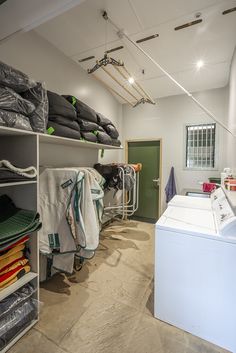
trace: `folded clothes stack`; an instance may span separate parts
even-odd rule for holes
[[[80,127],[77,121],[77,117],[75,108],[63,97],[56,93],[55,92],[47,91],[48,98],[49,104],[48,129],[48,133],[54,135],[76,139],[80,139],[81,137],[80,131]]]
[[[44,90],[43,84],[32,80],[25,74],[0,61],[0,125],[25,130],[39,132],[46,132],[46,124],[48,113],[48,103],[45,88]]]
[[[80,126],[81,136],[86,140],[92,142],[96,142],[109,145],[120,146],[121,142],[118,140],[119,134],[113,123],[102,115],[98,113],[86,104],[81,101],[75,97],[70,95],[66,95],[62,97],[64,97],[73,105],[77,113],[77,120]]]
[[[2,350],[14,337],[25,329],[33,320],[37,318],[37,302],[32,297],[35,291],[33,285],[27,284],[14,293],[4,299],[0,303],[0,350]]]
[[[30,271],[28,260],[25,255],[26,243],[29,239],[31,233],[40,229],[41,225],[38,212],[20,209],[16,207],[11,199],[6,195],[2,195],[0,198],[0,291],[17,281],[17,280]]]
[[[37,171],[35,167],[31,166],[30,166],[26,168],[20,168],[13,165],[10,161],[6,160],[0,160],[0,183],[14,182],[21,181],[26,181],[34,179],[37,175]]]

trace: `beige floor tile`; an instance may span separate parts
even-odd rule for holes
[[[104,297],[102,302],[95,301],[89,308],[84,315],[81,316],[79,321],[73,326],[69,333],[65,336],[61,342],[61,346],[73,353],[81,353],[85,352],[94,353],[115,353],[126,352],[127,340],[133,331],[140,314],[134,309],[116,301],[109,297]]]
[[[57,345],[50,339],[46,337],[41,333],[34,329],[32,329],[15,344],[8,352],[9,353],[68,353],[63,349],[61,348]]]

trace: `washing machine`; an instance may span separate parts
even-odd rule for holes
[[[225,198],[225,194],[222,188],[218,188],[207,197],[202,197],[198,196],[198,197],[182,195],[176,195],[172,198],[168,204],[168,206],[184,207],[189,208],[195,208],[205,210],[212,210],[212,204],[214,200],[216,200]]]
[[[231,351],[236,353],[236,307],[235,303],[236,297],[236,217],[225,195],[218,191],[211,199],[211,209],[189,208],[170,205],[158,221],[156,225],[155,244],[155,275],[154,298],[154,313],[155,317],[199,337]]]

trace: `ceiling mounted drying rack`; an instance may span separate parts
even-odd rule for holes
[[[133,79],[131,74],[130,74],[122,61],[109,57],[106,51],[102,59],[96,61],[96,64],[92,68],[87,70],[88,74],[92,74],[99,69],[101,69],[132,98],[130,100],[125,97],[121,94],[115,90],[108,84],[101,79],[94,75],[94,77],[104,84],[109,90],[117,95],[133,107],[135,107],[141,104],[149,103],[154,105],[156,103],[145,90],[141,86],[137,81]],[[111,70],[107,69],[108,64],[113,69]],[[131,77],[132,79],[132,83],[128,82]],[[115,73],[118,73],[118,79],[115,75]],[[129,83],[130,87],[126,85]]]

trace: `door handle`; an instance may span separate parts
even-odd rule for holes
[[[154,179],[152,180],[154,184],[154,187],[156,187],[160,186],[160,178],[156,179]]]

